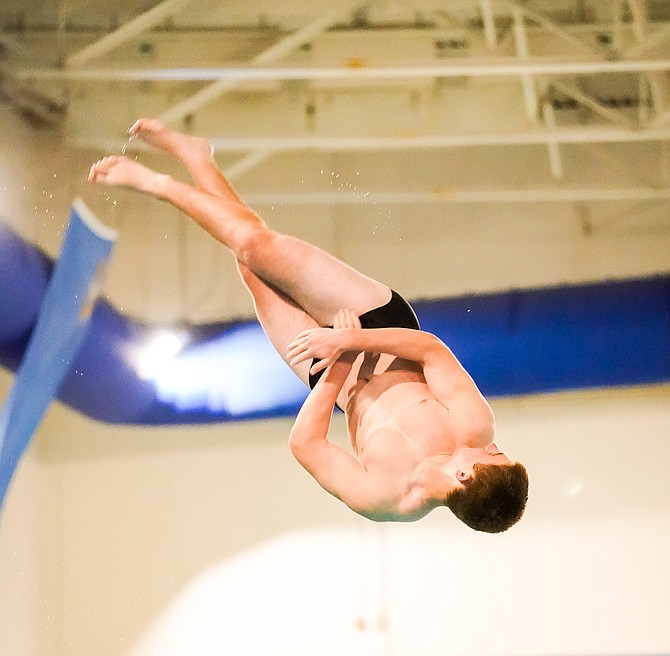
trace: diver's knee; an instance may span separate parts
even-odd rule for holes
[[[255,262],[264,262],[275,251],[278,234],[264,226],[257,226],[259,227],[248,228],[240,239],[236,254],[239,262],[243,265],[253,270]]]

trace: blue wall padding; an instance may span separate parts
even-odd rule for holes
[[[649,279],[509,292],[458,298],[446,301],[417,303],[416,307],[423,329],[436,333],[452,348],[486,395],[516,395],[572,389],[656,383],[670,380],[670,276]]]
[[[52,261],[40,250],[22,240],[4,224],[0,222],[0,361],[13,369],[17,367],[39,312],[53,267]]]
[[[670,382],[670,275],[646,279],[466,296],[454,299],[413,303],[423,328],[436,334],[450,346],[486,395],[501,396],[575,389]],[[158,380],[141,380],[127,354],[150,335],[152,328],[123,315],[106,302],[97,302],[89,330],[72,367],[62,384],[57,398],[84,415],[109,423],[158,425],[221,422],[253,418],[289,416],[296,412],[308,392],[271,349],[256,321],[192,326],[190,342],[171,362],[172,375]],[[19,244],[4,245],[0,269],[0,283],[0,326],[7,317],[15,326],[0,333],[0,364],[15,370],[26,344],[26,326],[43,291],[49,264],[39,252],[5,231],[2,239],[19,240]],[[22,298],[28,299],[22,319],[6,308],[19,306]],[[20,276],[3,270],[11,267],[23,268]]]
[[[105,263],[115,239],[115,233],[101,226],[81,201],[76,201],[73,206],[60,257],[54,268],[46,286],[43,290],[43,261],[20,249],[15,249],[14,254],[24,266],[27,260],[37,264],[39,271],[26,277],[38,287],[27,294],[32,300],[37,292],[43,291],[43,296],[32,332],[10,391],[0,411],[0,506],[18,462],[49,405],[54,399],[63,378],[71,369],[72,361],[83,341],[100,285]],[[5,331],[7,336],[16,340],[30,328],[25,324],[29,314],[13,299],[7,301],[3,295],[2,301],[3,313],[13,329]],[[3,279],[9,282],[9,288],[22,289],[25,281],[5,274]],[[6,243],[2,249],[5,256],[12,255]],[[30,265],[24,267],[30,273]]]
[[[128,355],[134,346],[146,341],[154,330],[150,327],[122,316],[105,302],[99,302],[94,313],[89,331],[74,363],[79,375],[67,377],[60,388],[59,399],[89,417],[109,423],[162,425],[208,423],[291,415],[297,411],[308,392],[274,351],[257,322],[217,323],[190,327],[190,344],[173,361],[192,359],[195,371],[188,381],[187,395],[183,390],[167,391],[154,381],[142,380],[136,372]],[[216,356],[234,350],[235,358]],[[183,376],[177,374],[175,383],[183,383]]]

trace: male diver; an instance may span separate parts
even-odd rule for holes
[[[106,157],[91,166],[89,181],[143,191],[180,209],[231,251],[237,261],[238,270],[253,299],[257,317],[276,350],[311,391],[298,414],[288,440],[293,455],[325,490],[359,514],[376,521],[414,521],[440,506],[446,506],[472,529],[501,533],[520,519],[527,501],[528,479],[525,468],[502,453],[494,442],[495,420],[490,406],[449,348],[432,334],[422,331],[410,304],[388,286],[366,276],[313,245],[271,229],[237,194],[214,163],[212,147],[205,139],[182,134],[154,119],[140,119],[129,129],[129,134],[180,159],[197,186],[187,185],[123,156]],[[334,405],[344,409],[351,445],[351,453],[326,439]]]

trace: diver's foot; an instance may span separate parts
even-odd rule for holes
[[[108,156],[93,164],[89,172],[88,181],[108,186],[117,186],[124,187],[158,195],[161,187],[161,183],[166,176],[158,173],[135,161],[124,156]]]
[[[233,199],[237,202],[242,202],[235,192],[218,169],[214,158],[213,149],[209,141],[205,138],[187,135],[173,129],[157,119],[141,118],[128,131],[131,137],[135,137],[174,156],[185,166],[195,183],[198,189],[212,195]]]
[[[212,147],[207,139],[188,135],[178,132],[157,119],[141,118],[135,122],[127,132],[132,137],[137,138],[150,145],[165,151],[174,156],[188,165],[197,161],[205,161],[210,163],[212,159]]]

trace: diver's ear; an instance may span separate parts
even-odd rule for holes
[[[456,474],[456,479],[460,482],[464,484],[468,483],[472,480],[473,476],[472,471],[466,471],[462,469],[457,469]]]

